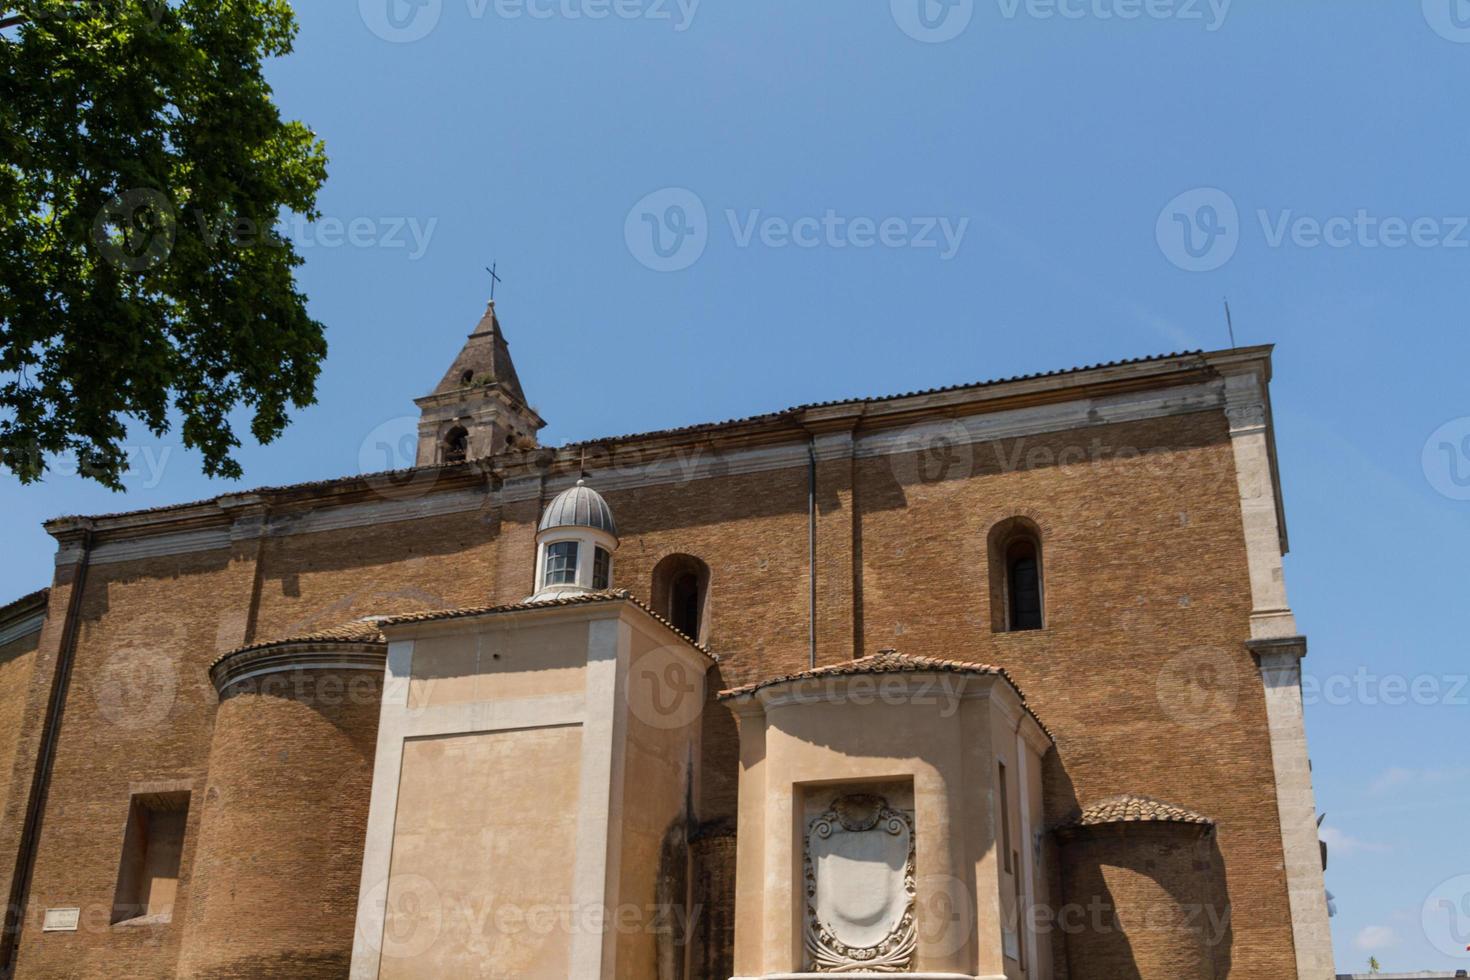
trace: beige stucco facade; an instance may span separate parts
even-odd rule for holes
[[[805,937],[815,926],[811,911],[824,882],[811,882],[804,872],[814,811],[852,794],[878,794],[912,818],[914,953],[902,960],[903,971],[934,978],[1050,977],[1050,955],[1026,924],[1029,899],[1042,887],[1033,834],[1042,819],[1040,770],[1051,741],[1009,681],[999,674],[928,672],[918,660],[909,669],[884,665],[883,672],[825,673],[726,696],[739,718],[741,737],[740,833],[738,846],[735,968],[738,978],[812,976],[833,970],[814,962]],[[848,857],[843,874],[862,862]],[[845,965],[849,972],[862,963],[858,956]]]
[[[661,876],[647,872],[665,862],[671,880],[687,881],[686,827],[693,794],[705,673],[714,661],[633,600],[605,593],[571,600],[431,618],[410,617],[381,624],[389,646],[351,975],[364,978],[476,977],[561,978],[570,976],[637,979],[656,975],[659,958],[676,954],[660,945],[659,923],[685,906],[685,893],[658,894]]]

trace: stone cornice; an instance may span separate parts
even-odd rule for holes
[[[265,675],[312,669],[383,671],[386,663],[386,644],[343,642],[313,642],[309,643],[290,643],[240,651],[222,658],[211,667],[209,673],[217,691],[221,694],[235,684]]]
[[[93,561],[104,563],[229,547],[232,540],[365,526],[473,510],[540,498],[574,482],[585,458],[589,476],[605,491],[804,466],[814,438],[819,460],[875,457],[910,451],[927,425],[973,443],[1207,411],[1249,412],[1252,397],[1263,405],[1269,437],[1269,409],[1264,387],[1270,376],[1270,347],[1185,355],[898,396],[805,406],[749,419],[594,441],[566,447],[509,452],[467,464],[351,477],[226,495],[209,501],[114,515],[60,518],[44,525],[60,542],[59,564],[76,556],[66,541],[85,530],[95,534]]]

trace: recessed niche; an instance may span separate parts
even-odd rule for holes
[[[113,904],[112,923],[158,923],[170,921],[177,894],[181,859],[190,796],[188,792],[141,793],[132,797]]]
[[[804,796],[802,845],[805,906],[804,950],[808,971],[842,973],[860,969],[881,972],[899,972],[909,970],[918,944],[915,914],[915,829],[912,781],[805,788]]]

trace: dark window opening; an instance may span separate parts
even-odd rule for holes
[[[1010,602],[1010,618],[1009,623],[1011,632],[1042,629],[1042,597],[1039,560],[1034,542],[1024,539],[1012,543],[1007,550],[1007,559],[1008,590]]]
[[[468,451],[468,433],[463,427],[456,427],[449,432],[445,439],[444,448],[444,461],[447,465],[466,462]]]
[[[700,623],[700,585],[698,573],[685,572],[678,575],[674,580],[671,587],[670,604],[670,620],[679,631],[692,638],[698,638]]]
[[[706,642],[709,629],[709,595],[711,572],[705,562],[689,554],[672,554],[658,563],[653,572],[652,590],[653,606],[677,630],[697,642]]]
[[[556,585],[571,585],[576,583],[578,552],[578,543],[573,541],[551,543],[546,549],[546,563],[543,584],[547,586]]]
[[[473,382],[474,376],[473,370],[465,370],[461,376],[461,381],[464,386],[469,386]]]
[[[190,794],[185,792],[139,794],[132,798],[119,868],[111,921],[116,923],[134,920],[165,922],[170,920],[178,890],[180,867]]]
[[[593,589],[598,590],[607,590],[610,586],[610,579],[611,557],[608,551],[600,547],[595,549],[593,576]]]

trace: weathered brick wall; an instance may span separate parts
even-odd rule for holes
[[[173,922],[163,925],[110,925],[110,918],[132,793],[163,784],[192,791],[180,881],[180,905],[187,903],[188,879],[217,696],[206,674],[223,630],[237,625],[249,600],[249,581],[226,551],[91,566],[80,605],[74,665],[52,773],[17,969],[17,976],[115,977],[122,963],[136,976],[173,976],[185,916],[176,908]],[[41,933],[42,912],[49,907],[81,907],[81,928],[75,932]]]
[[[863,531],[863,609],[869,646],[1000,665],[1010,671],[1057,740],[1045,766],[1047,823],[1058,823],[1075,807],[1121,793],[1139,793],[1182,805],[1219,821],[1219,844],[1235,904],[1233,978],[1276,979],[1296,974],[1262,686],[1248,651],[1250,598],[1238,492],[1227,426],[1222,414],[1204,413],[972,447],[951,467],[947,480],[900,482],[888,460],[865,463],[859,489]],[[985,570],[985,541],[990,526],[1019,513],[1042,528],[1046,629],[1027,633],[992,633]]]
[[[1123,792],[1145,793],[1187,806],[1220,821],[1219,845],[1235,905],[1232,977],[1278,979],[1294,972],[1261,684],[1246,652],[1250,600],[1237,487],[1224,415],[1209,412],[963,448],[956,455],[824,460],[818,468],[819,663],[830,663],[889,646],[911,653],[995,663],[1010,669],[1058,740],[1047,769],[1048,819],[1058,820],[1075,805]],[[223,648],[369,614],[519,600],[530,592],[537,501],[467,513],[268,539],[247,543],[230,551],[98,566],[87,583],[77,664],[33,891],[37,906],[111,902],[130,781],[190,779],[202,794],[216,705],[204,668]],[[614,584],[645,596],[657,561],[680,551],[700,557],[710,566],[709,645],[724,658],[720,682],[731,687],[808,665],[807,469],[802,467],[605,492],[623,532]],[[190,923],[178,914],[171,925],[148,933],[113,929],[45,936],[28,929],[21,976],[102,975],[129,961],[142,975],[169,976]],[[986,534],[994,523],[1021,513],[1043,528],[1047,629],[1026,635],[991,633]],[[174,688],[165,717],[139,726],[98,698],[120,664],[155,663]],[[699,819],[733,817],[734,725],[707,718]],[[185,846],[184,898],[198,829],[195,805]],[[146,671],[134,701],[151,704]]]
[[[1071,980],[1169,980],[1180,977],[1233,977],[1241,974],[1232,969],[1232,916],[1225,900],[1223,869],[1212,838],[1200,836],[1196,828],[1144,827],[1104,828],[1084,833],[1064,846],[1067,902],[1055,928],[1066,950],[1065,963]]]
[[[22,726],[27,700],[32,683],[40,633],[32,634],[0,646],[0,813],[4,813],[8,808],[12,786],[8,776],[13,772],[21,742]]]
[[[215,721],[207,786],[199,803],[201,827],[193,864],[188,924],[178,976],[214,980],[339,978],[345,976],[350,961],[382,687],[381,672],[308,670],[259,677],[228,689]]]

